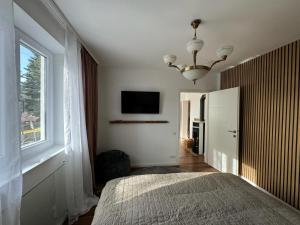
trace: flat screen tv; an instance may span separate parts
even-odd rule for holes
[[[122,91],[121,94],[121,109],[122,113],[139,114],[159,114],[160,93],[158,92],[150,92],[130,91]]]

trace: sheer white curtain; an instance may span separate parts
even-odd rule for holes
[[[76,36],[67,26],[65,36],[65,55],[64,78],[64,112],[65,140],[66,162],[66,188],[69,220],[69,224],[71,224],[77,220],[79,216],[85,213],[93,206],[97,204],[98,199],[93,194],[93,189],[91,168],[89,156],[85,118],[82,76],[81,67],[80,50],[81,46]]]
[[[18,94],[17,89],[17,80],[15,58],[15,38],[13,12],[13,5],[12,0],[1,0],[0,3],[0,225],[16,225],[20,224],[20,211],[22,191],[22,178],[20,158],[19,127]]]

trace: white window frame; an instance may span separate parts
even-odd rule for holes
[[[45,102],[44,107],[45,115],[45,140],[42,140],[24,147],[22,147],[22,155],[24,161],[30,158],[35,157],[40,153],[42,153],[50,148],[54,145],[54,135],[53,126],[54,122],[53,111],[53,89],[54,91],[53,84],[53,54],[47,49],[41,45],[36,41],[32,38],[21,31],[16,27],[16,57],[17,73],[20,78],[20,44],[27,46],[45,57],[46,57],[45,73],[44,80],[44,84],[45,88],[44,95]],[[18,78],[18,82],[19,98],[20,96],[20,83]]]

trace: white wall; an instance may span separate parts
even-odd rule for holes
[[[24,174],[23,181],[23,194],[21,210],[21,225],[61,225],[64,221],[66,217],[66,209],[65,186],[64,179],[65,181],[64,162],[64,152],[61,153],[50,159]]]
[[[161,69],[146,69],[138,68],[134,69],[122,68],[107,68],[105,69],[99,68],[99,121],[98,130],[99,152],[114,149],[124,150],[130,156],[132,165],[137,166],[164,165],[168,165],[177,164],[177,156],[179,144],[179,120],[180,98],[180,91],[193,91],[206,92],[219,89],[219,74],[214,75],[210,74],[195,85],[191,82],[182,78],[178,72],[169,68]],[[133,115],[121,114],[121,90],[154,91],[159,91],[161,96],[160,114],[155,115],[137,114]],[[169,124],[109,124],[109,120],[168,120]]]

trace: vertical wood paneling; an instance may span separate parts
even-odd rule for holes
[[[294,43],[292,43],[289,47],[289,98],[289,132],[288,149],[290,149],[290,152],[289,150],[287,155],[288,159],[286,175],[287,174],[286,180],[287,182],[286,194],[287,196],[287,202],[289,203],[293,202],[291,200],[292,192],[291,194],[292,188],[291,186],[292,182],[292,160],[293,144],[293,140],[294,112],[294,108],[293,108],[295,104],[294,100],[294,86],[295,80],[294,82],[293,67],[294,65],[292,60],[294,56],[293,51],[293,47]]]
[[[273,187],[274,177],[272,176],[273,172],[273,164],[274,160],[273,158],[274,150],[273,133],[274,129],[273,125],[274,123],[273,118],[275,109],[274,108],[274,103],[273,99],[274,93],[274,73],[273,75],[274,68],[273,66],[269,66],[270,73],[269,74],[269,80],[271,84],[268,98],[269,97],[270,106],[269,110],[270,114],[269,113],[270,118],[269,123],[269,129],[270,131],[268,137],[269,135],[269,138],[270,148],[268,148],[269,152],[269,157],[270,159],[268,169],[268,176],[271,178],[269,179],[268,180],[268,190],[269,192],[273,192]],[[273,52],[272,51],[269,55],[270,57],[269,59],[270,65],[274,65],[274,60],[275,58],[273,54],[275,53]]]
[[[240,119],[240,158],[239,173],[243,176],[290,204],[296,208],[300,209],[300,186],[299,182],[300,178],[300,111],[300,75],[300,40],[278,49],[221,73],[221,89],[231,88],[237,86],[241,86]]]
[[[253,123],[250,121],[253,121],[253,113],[249,112],[254,109],[253,106],[254,106],[253,101],[253,79],[252,66],[252,61],[248,61],[245,65],[246,65],[246,68],[244,68],[248,71],[247,75],[248,79],[248,85],[249,89],[248,93],[249,97],[249,103],[247,108],[248,114],[248,132],[247,136],[248,142],[248,148],[249,166],[249,176],[252,178],[250,179],[254,179],[253,172],[252,173],[253,167],[253,161],[251,156],[252,148],[251,144],[253,141]]]
[[[263,61],[263,65],[262,80],[263,78],[262,87],[262,106],[263,104],[262,113],[262,117],[263,115],[262,122],[262,129],[261,138],[262,144],[261,149],[262,153],[261,162],[262,172],[260,178],[261,185],[263,188],[267,188],[265,186],[265,180],[262,173],[266,174],[266,169],[267,160],[265,160],[266,158],[266,151],[265,146],[267,133],[265,127],[266,129],[266,118],[267,114],[266,101],[266,95],[267,89],[266,84],[267,84],[266,63],[267,65],[266,55],[264,55],[263,57],[262,55]]]
[[[279,134],[277,138],[278,138],[278,164],[279,162],[278,168],[278,172],[277,177],[278,175],[278,179],[277,188],[278,186],[277,195],[275,196],[280,196],[281,192],[281,185],[282,159],[281,161],[282,155],[282,147],[283,137],[282,139],[283,131],[283,113],[284,109],[283,104],[283,97],[284,91],[283,87],[284,81],[284,48],[281,48],[280,51],[279,58],[280,56],[279,62],[279,66],[278,70],[279,74],[279,106]]]
[[[255,100],[255,108],[254,112],[255,116],[253,123],[254,122],[255,131],[254,144],[253,142],[254,146],[252,149],[254,150],[253,156],[254,160],[254,167],[257,171],[257,169],[259,165],[258,160],[260,151],[258,149],[259,140],[259,136],[258,127],[260,126],[259,119],[259,109],[260,109],[258,100],[256,96],[259,94],[259,75],[260,77],[259,71],[258,60],[253,60],[254,64],[255,78],[254,86]],[[256,171],[254,171],[255,177],[254,182],[257,182],[257,175]]]
[[[278,175],[277,176],[278,170],[278,146],[279,122],[280,118],[279,113],[279,106],[278,108],[279,102],[279,90],[280,92],[279,84],[280,84],[279,80],[280,78],[278,70],[279,70],[279,61],[280,63],[279,57],[280,51],[278,50],[276,50],[275,55],[275,61],[274,65],[275,71],[274,77],[275,85],[274,96],[275,114],[275,118],[274,137],[274,153],[275,151],[274,158],[274,174],[273,172],[274,180],[273,187],[274,189],[272,193],[273,193],[276,195],[277,195]]]
[[[258,130],[258,145],[257,147],[259,151],[259,155],[256,159],[258,162],[258,167],[256,168],[257,170],[256,172],[258,177],[257,180],[257,184],[260,186],[262,186],[261,182],[261,178],[262,164],[261,166],[262,153],[261,148],[262,140],[261,136],[262,132],[263,114],[262,96],[263,89],[262,72],[261,67],[262,69],[262,57],[261,57],[257,59],[258,63],[258,68],[259,78],[258,82],[259,90],[257,98],[259,105],[259,110],[258,114],[259,118],[258,117],[259,124],[257,128]],[[241,101],[243,101],[242,98]]]
[[[288,54],[288,46],[285,46],[284,49],[284,106],[283,123],[283,127],[286,129],[283,129],[283,139],[284,141],[282,147],[282,165],[283,163],[281,182],[281,198],[286,201],[285,188],[286,190],[285,176],[285,172],[287,167],[286,156],[287,150],[286,152],[287,135],[288,127],[287,118],[288,112],[287,114],[288,100]]]
[[[300,41],[297,41],[297,51],[296,56],[297,54],[296,61],[296,74],[297,86],[296,94],[297,92],[298,105],[297,109],[298,113],[297,119],[298,119],[297,124],[297,132],[296,136],[297,138],[296,143],[297,141],[296,148],[296,155],[295,159],[296,167],[295,186],[295,204],[296,208],[300,208],[300,162],[300,139],[299,141],[300,129],[300,102],[299,104],[300,99],[300,95],[299,91],[300,85],[300,74],[299,76],[300,70]]]
[[[291,169],[291,173],[290,174],[291,178],[296,177],[296,151],[297,131],[297,120],[298,122],[297,111],[299,102],[298,95],[298,91],[297,91],[299,87],[298,84],[296,72],[297,46],[297,42],[296,42],[294,43],[293,43],[292,72],[293,81],[292,79],[293,88],[293,95],[294,99],[292,102],[294,103],[293,108],[293,114],[294,112],[293,121],[293,127],[292,131],[293,137],[292,149],[291,160],[292,160],[290,165]],[[291,183],[291,197],[290,197],[292,206],[293,205],[295,205],[295,181],[294,179],[290,179]]]
[[[278,175],[277,173],[278,179],[278,184],[277,196],[280,196],[281,192],[281,176],[283,164],[282,163],[282,156],[283,130],[285,129],[283,125],[283,121],[284,105],[283,106],[284,98],[284,48],[280,48],[279,58],[279,63],[278,74],[279,97],[278,101],[279,111],[279,127],[278,131],[279,131],[277,138],[278,138]]]

